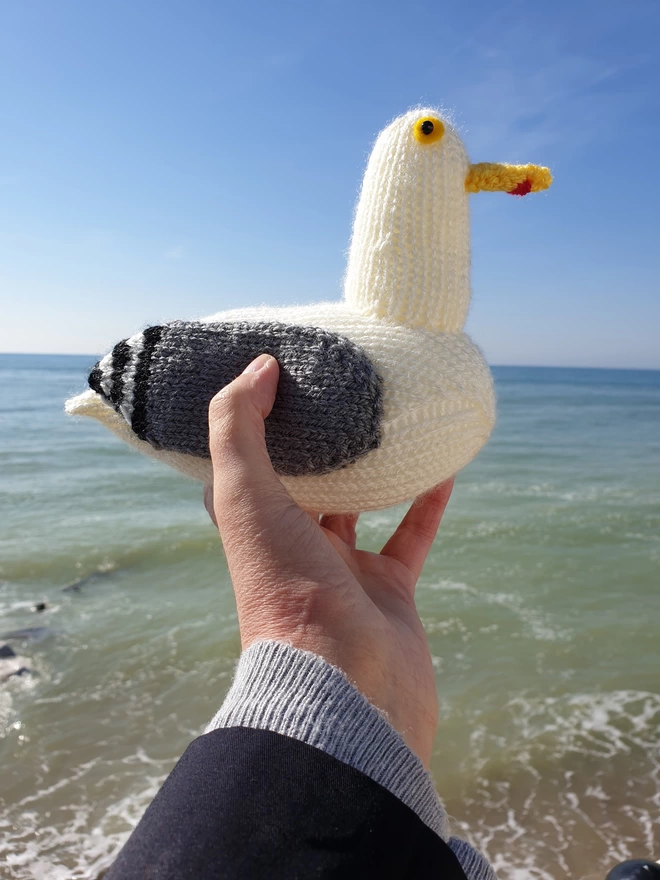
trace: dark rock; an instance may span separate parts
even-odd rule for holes
[[[0,645],[0,658],[9,658],[17,656],[13,649],[8,645]]]
[[[41,612],[47,609],[47,603],[44,602],[40,602],[35,605],[34,610],[36,612]]]
[[[115,573],[117,569],[110,569],[106,571],[99,571],[93,572],[89,575],[73,582],[62,588],[62,592],[80,592],[82,587],[87,585],[99,579],[106,577]]]
[[[62,592],[80,592],[81,586],[87,579],[82,580],[84,581],[74,582],[62,588]]]
[[[36,641],[40,641],[51,635],[54,635],[56,631],[48,627],[30,627],[22,629],[8,632],[0,634],[0,638],[10,640],[19,640],[24,641],[29,640]]]
[[[650,860],[637,859],[625,861],[614,867],[607,875],[606,880],[660,880],[660,865]]]

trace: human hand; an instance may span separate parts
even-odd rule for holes
[[[303,511],[293,500],[273,470],[266,448],[264,422],[275,400],[279,369],[276,359],[262,354],[235,380],[215,396],[209,407],[210,447],[215,482],[205,490],[205,504],[220,532],[234,588],[243,650],[257,640],[276,640],[313,653],[341,669],[372,704],[385,712],[390,722],[428,769],[439,709],[428,642],[414,603],[414,590],[451,493],[453,480],[444,483],[414,503],[380,554],[355,549],[357,515],[316,515]]]

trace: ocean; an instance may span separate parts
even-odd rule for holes
[[[660,372],[503,367],[494,369],[499,399],[497,427],[489,444],[456,481],[455,491],[418,587],[419,606],[434,657],[441,715],[431,769],[457,833],[483,849],[503,880],[603,878],[609,865],[627,857],[660,855]],[[240,648],[234,603],[221,545],[202,505],[201,486],[129,450],[95,422],[65,417],[63,401],[83,389],[94,357],[0,355],[0,644],[9,643],[27,671],[0,683],[0,878],[59,880],[101,877],[173,765],[221,704]],[[404,508],[363,515],[358,530],[360,546],[378,551],[393,530]]]

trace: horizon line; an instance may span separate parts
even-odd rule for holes
[[[646,372],[660,372],[660,367],[608,366],[602,366],[566,364],[542,364],[520,363],[494,363],[488,362],[489,367],[544,369],[607,370],[612,370]],[[0,351],[0,356],[6,355],[30,357],[76,357],[94,359],[99,360],[104,355],[100,354],[51,352],[24,352]]]

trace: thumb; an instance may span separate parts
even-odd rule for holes
[[[213,503],[220,531],[229,516],[232,520],[250,518],[250,511],[264,501],[264,496],[291,504],[291,499],[273,469],[266,446],[264,419],[270,414],[275,398],[279,375],[279,366],[274,357],[263,353],[247,366],[244,372],[214,396],[209,407],[209,443],[214,475],[213,490]]]

